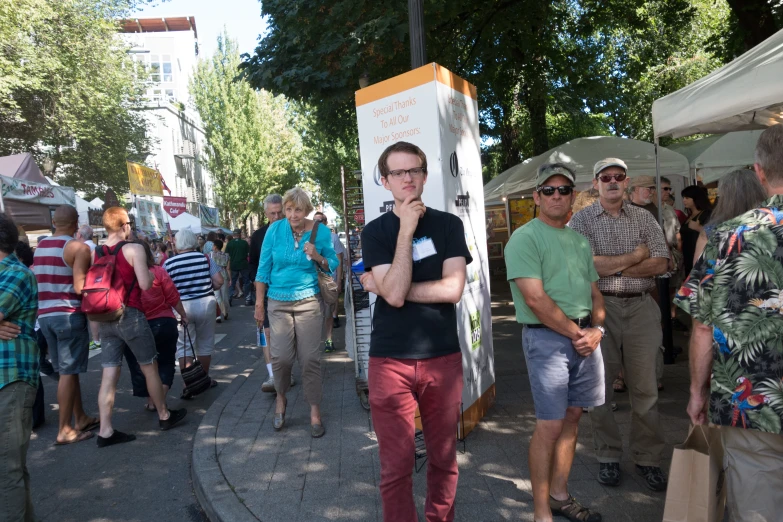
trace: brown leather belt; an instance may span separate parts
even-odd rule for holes
[[[606,297],[627,298],[636,298],[643,297],[650,293],[647,291],[643,292],[602,292],[602,295]]]
[[[569,319],[581,328],[585,328],[591,326],[592,320],[591,314],[587,316],[582,318],[576,319]],[[524,326],[528,328],[548,328],[545,324],[525,324]]]

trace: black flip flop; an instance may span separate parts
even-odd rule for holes
[[[136,436],[132,434],[128,434],[121,432],[115,430],[111,436],[106,438],[99,436],[97,438],[97,444],[99,448],[101,448],[117,444],[129,442],[136,440]]]
[[[81,430],[83,432],[88,432],[93,430],[99,428],[100,424],[100,420],[95,420],[95,421],[91,423]]]

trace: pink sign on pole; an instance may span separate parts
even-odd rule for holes
[[[185,197],[177,197],[163,196],[163,208],[171,217],[175,217],[185,212],[186,212],[187,201]]]

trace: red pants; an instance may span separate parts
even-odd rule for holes
[[[425,514],[428,522],[453,520],[458,474],[456,455],[456,440],[463,387],[462,356],[459,352],[447,356],[418,360],[371,357],[368,371],[372,421],[378,439],[381,470],[380,488],[384,522],[416,522],[417,516],[413,495],[413,473],[415,446],[415,411],[418,402],[427,453],[427,491]]]

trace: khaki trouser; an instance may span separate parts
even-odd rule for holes
[[[294,359],[298,359],[301,367],[305,398],[310,405],[320,405],[322,396],[321,353],[320,345],[323,317],[321,309],[321,296],[315,296],[297,301],[284,301],[268,300],[268,310],[271,340],[270,350],[275,386],[278,393],[285,395],[290,387],[290,378]]]
[[[781,500],[783,493],[783,435],[723,426],[720,430],[722,443],[724,447],[724,468],[726,473],[727,493],[727,506],[730,522],[770,522],[783,520],[781,513]]]
[[[30,522],[35,520],[30,487],[30,477],[26,462],[32,426],[32,411],[37,389],[24,381],[16,381],[0,388],[0,522]]]
[[[656,376],[656,360],[659,356],[662,338],[660,309],[650,295],[636,298],[605,297],[606,319],[605,326],[607,333],[601,344],[605,369],[605,402],[603,406],[596,407],[590,415],[596,456],[601,463],[620,462],[622,454],[622,438],[611,407],[614,393],[612,382],[622,368],[630,397],[632,409],[630,439],[630,448],[634,462],[638,465],[649,466],[659,466],[664,444],[664,438],[657,407],[658,395]]]

